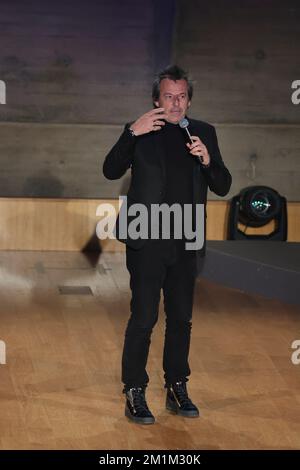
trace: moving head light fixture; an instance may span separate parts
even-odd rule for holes
[[[287,209],[286,198],[282,196],[275,190],[266,186],[252,186],[242,189],[238,195],[233,197],[231,201],[230,208],[228,230],[228,240],[249,240],[253,239],[260,240],[272,240],[287,241]],[[246,234],[247,227],[262,227],[272,220],[275,222],[275,229],[269,234]],[[239,222],[245,225],[245,231],[240,230],[238,227]]]

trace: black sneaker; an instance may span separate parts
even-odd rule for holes
[[[167,410],[174,412],[179,415],[186,417],[199,417],[199,411],[197,407],[193,404],[191,400],[188,396],[187,390],[185,382],[177,382],[168,386],[167,387],[166,406]]]
[[[156,421],[154,417],[150,411],[147,405],[145,397],[145,390],[141,387],[135,387],[137,388],[132,388],[126,391],[126,396],[125,415],[131,420],[137,423],[142,424],[152,424]]]

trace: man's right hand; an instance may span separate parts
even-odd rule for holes
[[[165,121],[159,120],[167,117],[167,115],[163,113],[164,108],[155,108],[139,117],[130,127],[134,132],[136,136],[142,135],[150,132],[160,130],[163,125],[165,125]]]

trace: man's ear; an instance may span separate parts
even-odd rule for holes
[[[155,108],[156,106],[158,109],[159,105],[159,102],[158,101],[154,101]]]
[[[187,106],[190,107],[191,103],[191,101],[189,101]]]

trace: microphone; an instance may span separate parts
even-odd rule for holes
[[[193,143],[193,141],[191,137],[191,135],[188,128],[189,124],[189,123],[188,119],[184,118],[183,118],[179,121],[179,125],[183,130],[184,128],[188,136],[190,143]],[[198,156],[199,161],[202,163],[203,163],[203,159],[202,156]]]

